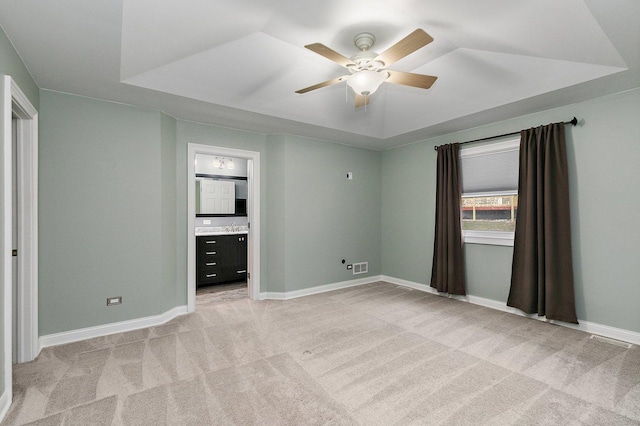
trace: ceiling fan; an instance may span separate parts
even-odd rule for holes
[[[304,47],[348,69],[350,74],[342,76],[296,91],[301,94],[344,81],[354,90],[356,108],[366,105],[370,95],[374,93],[383,82],[405,85],[429,90],[438,77],[390,70],[386,68],[408,55],[432,42],[433,38],[422,29],[417,29],[410,34],[382,53],[378,54],[369,50],[375,42],[375,38],[373,34],[365,32],[357,34],[354,38],[354,43],[360,51],[350,58],[344,56],[320,43],[313,43]]]

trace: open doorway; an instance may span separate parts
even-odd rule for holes
[[[240,297],[243,285],[250,299],[258,300],[260,293],[260,156],[258,152],[205,145],[188,144],[188,172],[187,268],[187,303],[189,312],[194,312],[196,308],[196,290],[210,283],[229,285],[234,284],[236,288],[226,288],[232,292],[229,296]],[[198,244],[211,246],[223,244],[228,248],[223,252],[232,254],[230,262],[227,257],[228,268],[218,268],[216,257],[220,250],[206,250],[212,258],[206,260],[209,270],[198,266],[198,261],[205,251],[198,251]],[[202,228],[221,228],[207,235],[211,236],[224,234],[224,238],[203,238]],[[209,169],[213,164],[213,170],[207,170],[197,166],[197,159],[206,159]],[[210,209],[222,209],[217,213],[205,213],[199,207]],[[210,192],[207,200],[201,199],[203,189]],[[243,253],[246,268],[240,268]],[[224,287],[215,287],[211,292],[212,294]],[[231,191],[241,191],[237,198]],[[230,162],[234,163],[231,168],[225,167]],[[246,279],[245,283],[241,283],[241,278]]]
[[[196,214],[195,223],[196,245],[196,309],[223,301],[242,299],[248,297],[247,265],[248,255],[248,214],[247,210],[248,194],[248,159],[196,153],[195,162],[196,186]]]

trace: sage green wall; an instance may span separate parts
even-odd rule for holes
[[[640,115],[640,89],[630,91],[525,116],[462,132],[451,134],[382,152],[382,242],[383,274],[428,285],[430,278],[434,223],[435,145],[478,138],[569,119],[575,115],[581,120],[578,127],[568,127],[566,132],[569,168],[573,255],[577,312],[579,319],[633,331],[640,332],[640,316],[637,306],[640,299],[640,263],[637,258],[640,228],[634,226],[640,206],[640,173],[637,165],[640,153],[637,135],[637,120]],[[468,292],[473,295],[506,302],[509,289],[512,248],[467,244],[465,248]]]
[[[380,274],[380,207],[381,203],[380,186],[380,152],[286,135],[284,148],[285,166],[284,174],[285,186],[285,289],[290,291]],[[344,258],[349,263],[369,261],[369,274],[355,275],[340,262]],[[347,180],[346,172],[353,172],[354,180]]]
[[[433,147],[426,143],[406,145],[400,148],[382,152],[381,181],[382,200],[381,205],[381,238],[382,274],[389,276],[420,283],[427,282],[431,268],[431,255],[433,248],[433,226],[435,214],[433,201],[435,197],[435,173],[430,164],[433,160]]]
[[[261,152],[261,251],[262,291],[278,292],[295,290],[354,278],[339,261],[343,257],[350,261],[370,261],[370,275],[380,274],[380,153],[326,142],[276,135],[270,136],[175,120],[159,112],[56,92],[41,91],[40,189],[40,331],[43,335],[159,314],[186,303],[186,248],[187,240],[186,199],[187,143],[195,143]],[[105,298],[123,295],[124,305],[106,308]],[[353,171],[356,177],[352,182],[346,179],[346,171]]]
[[[3,29],[0,26],[0,74],[10,75],[15,81],[23,92],[29,99],[33,106],[37,109],[39,104],[39,89],[22,60],[7,37]]]
[[[187,188],[186,159],[188,142],[261,152],[262,292],[287,292],[356,278],[339,262],[344,257],[348,262],[369,261],[369,277],[381,274],[422,283],[429,282],[433,234],[435,159],[434,145],[505,132],[578,116],[585,124],[567,131],[572,200],[574,258],[578,318],[635,331],[640,330],[640,316],[634,311],[640,290],[635,284],[640,274],[634,255],[640,230],[627,226],[640,207],[635,162],[640,153],[632,124],[640,111],[640,91],[636,90],[412,144],[382,153],[288,135],[265,135],[175,120],[159,112],[129,106],[46,91],[40,92],[40,331],[41,335],[158,314],[186,303]],[[469,294],[504,301],[508,292],[511,248],[467,244],[466,249]],[[124,305],[106,308],[105,298],[123,294]],[[346,180],[346,172],[354,172],[354,181]],[[623,200],[625,208],[613,208]]]
[[[2,301],[0,301],[0,397],[4,395],[5,387],[5,348],[6,350],[4,335],[5,337],[4,307],[4,299],[5,289],[4,285],[0,285],[0,292],[3,296]],[[4,197],[4,149],[0,149],[0,196]],[[8,213],[5,209],[0,209],[0,223],[4,224],[5,219],[4,215]],[[2,226],[0,230],[0,241],[4,241],[9,236],[4,234],[4,226]],[[0,135],[4,135],[4,119],[0,119]],[[4,277],[4,262],[0,262],[0,277]],[[0,104],[0,117],[4,116],[4,106]],[[0,136],[0,145],[4,144],[2,136]]]
[[[160,314],[177,305],[174,295],[175,276],[175,134],[172,119],[157,112],[124,105],[42,90],[40,96],[39,229],[39,333],[43,335]],[[107,307],[105,298],[122,295],[123,305]]]
[[[177,283],[183,282],[177,274],[177,239],[176,216],[176,136],[176,130],[177,124],[175,119],[161,113],[161,131],[160,150],[161,160],[160,167],[161,181],[161,203],[160,212],[161,216],[162,242],[162,277],[160,293],[170,295],[176,294]],[[177,295],[174,299],[168,296],[165,311],[178,305],[177,300],[181,299]]]
[[[261,292],[286,292],[373,275],[380,274],[380,152],[285,135],[264,135],[196,123],[178,121],[177,132],[178,277],[187,277],[187,207],[186,178],[187,144],[192,143],[256,151],[261,154]],[[368,275],[353,276],[339,261],[345,257],[349,262],[369,261],[370,271]],[[345,174],[351,170],[357,178],[348,182]],[[186,286],[178,291],[186,304]]]
[[[2,28],[0,26],[0,76],[4,75],[8,75],[12,77],[35,108],[37,109],[39,104],[39,97],[38,88],[26,67],[8,39]],[[0,390],[0,395],[3,395],[5,391],[4,383],[5,379],[4,362],[5,364],[4,327],[4,304],[0,302]],[[4,164],[2,156],[2,152],[0,152],[0,176],[5,175],[1,165]],[[5,211],[0,212],[0,223],[3,223]],[[0,276],[4,276],[3,265],[0,263]],[[0,238],[4,241],[3,231],[0,229]],[[0,134],[3,134],[2,129],[3,123],[0,123]],[[0,188],[5,187],[0,177]],[[0,285],[0,290],[3,294],[4,292]],[[3,198],[5,194],[0,194]]]
[[[286,139],[284,135],[268,135],[267,140],[267,147],[265,161],[268,194],[266,202],[267,216],[267,226],[268,234],[266,252],[262,254],[266,257],[267,275],[268,279],[263,286],[263,291],[278,292],[286,292],[285,266],[285,250],[286,244],[285,235],[287,228],[286,224],[288,219],[285,193],[286,183],[286,173],[287,165],[285,159],[285,151]]]

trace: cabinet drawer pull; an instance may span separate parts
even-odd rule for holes
[[[246,273],[246,270],[238,270],[237,272],[238,274],[242,273]]]
[[[209,262],[211,263],[205,263],[206,266],[214,266],[218,263],[214,262]]]
[[[210,241],[206,241],[206,244],[215,244],[216,242],[216,240],[212,240]]]
[[[215,255],[218,253],[216,252],[205,252],[206,255]]]
[[[218,275],[214,273],[215,274],[207,274],[206,277],[208,278],[215,277]]]

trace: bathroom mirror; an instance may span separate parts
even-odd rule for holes
[[[246,179],[230,179],[206,177],[196,177],[196,213],[198,216],[209,215],[223,215],[227,216],[246,215],[247,182]]]

